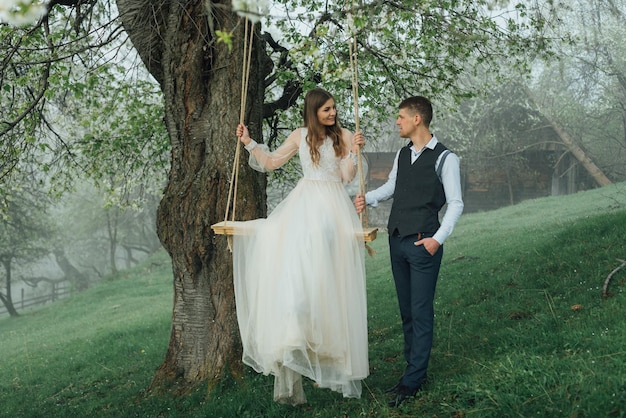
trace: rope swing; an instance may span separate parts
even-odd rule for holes
[[[352,92],[354,109],[355,127],[355,132],[360,131],[360,125],[358,99],[359,96],[358,85],[357,39],[355,31],[351,29],[352,35],[349,45],[349,49],[351,73]],[[365,247],[371,257],[375,254],[374,250],[366,244],[375,239],[377,234],[377,228],[369,228],[367,214],[367,204],[364,209],[360,214],[360,219],[363,230],[363,236],[365,243]],[[359,194],[365,197],[365,182],[361,148],[360,146],[357,153],[357,174],[359,177]],[[348,25],[353,29],[354,25]]]
[[[228,238],[228,247],[232,252],[232,236],[238,231],[237,227],[241,222],[235,220],[237,185],[239,176],[239,172],[241,149],[241,143],[238,139],[234,158],[227,203],[224,221],[211,225],[211,229],[218,235],[226,235]],[[244,49],[242,71],[241,106],[239,123],[244,124],[244,115],[246,106],[250,67],[251,54],[254,31],[246,15],[245,24]],[[358,102],[358,80],[357,69],[356,38],[354,35],[350,43],[350,63],[352,71],[352,85],[355,117],[356,123],[355,131],[359,131]],[[360,217],[363,228],[362,238],[366,243],[375,240],[377,233],[377,228],[368,228],[366,210],[360,214]],[[357,174],[359,177],[359,194],[365,195],[365,182],[363,170],[362,157],[360,147],[357,156]],[[373,256],[373,250],[366,245],[367,251]]]
[[[224,221],[210,226],[216,234],[227,235],[228,239],[228,248],[232,251],[232,235],[234,234],[237,221],[235,221],[236,203],[237,187],[238,183],[241,149],[241,143],[237,138],[237,143],[231,176]],[[247,96],[249,81],[251,55],[254,32],[247,16],[245,22],[244,47],[243,53],[242,76],[242,82],[240,102],[240,110],[239,123],[243,124],[245,120],[245,110],[247,103]],[[228,219],[231,202],[233,206],[230,221]]]

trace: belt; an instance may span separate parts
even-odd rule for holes
[[[419,233],[410,234],[403,237],[402,238],[410,236],[416,235],[418,241],[424,238],[429,238],[435,235],[433,234],[435,233],[425,232],[417,232]],[[396,228],[391,236],[396,237],[400,237],[400,234],[398,229]]]

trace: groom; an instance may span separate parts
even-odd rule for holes
[[[443,243],[450,234],[463,211],[459,158],[440,143],[429,129],[433,114],[431,102],[426,97],[414,96],[400,102],[396,124],[399,128],[401,137],[410,139],[409,143],[397,152],[387,183],[363,196],[359,194],[354,201],[357,212],[361,213],[367,204],[376,207],[379,202],[394,197],[388,224],[390,258],[402,322],[404,337],[404,356],[407,364],[403,375],[397,384],[385,392],[393,394],[388,406],[395,408],[421,390],[426,378],[433,337],[434,315],[433,305],[435,290],[443,253]],[[448,207],[440,224],[438,215],[445,203]]]

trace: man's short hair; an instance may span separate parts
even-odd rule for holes
[[[433,113],[432,106],[430,100],[422,96],[412,96],[402,101],[399,106],[399,109],[406,109],[414,114],[420,114],[426,127],[429,127],[433,117]]]

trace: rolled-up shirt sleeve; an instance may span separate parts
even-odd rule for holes
[[[367,192],[365,198],[367,204],[373,207],[378,207],[379,202],[387,200],[393,197],[396,182],[398,162],[398,157],[400,152],[399,150],[396,154],[392,168],[388,176],[386,183],[374,190]]]

